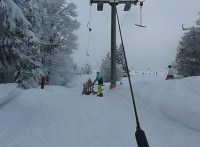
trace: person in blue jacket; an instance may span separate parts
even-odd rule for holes
[[[100,76],[100,72],[97,72],[97,74],[96,78],[92,84],[93,86],[97,80],[98,82],[98,92],[97,96],[103,97],[102,87],[103,85],[103,79],[101,75]]]

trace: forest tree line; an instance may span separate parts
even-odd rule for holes
[[[0,3],[0,52],[0,69],[1,81],[5,83],[10,82],[15,82],[19,77],[23,80],[21,86],[24,88],[37,87],[41,77],[45,75],[49,77],[49,84],[53,84],[67,86],[68,83],[72,81],[75,76],[74,69],[74,62],[72,56],[73,50],[77,50],[78,45],[76,42],[78,38],[73,32],[80,27],[80,23],[75,19],[78,15],[76,11],[76,5],[73,3],[69,3],[65,0],[53,1],[55,0],[1,0]]]

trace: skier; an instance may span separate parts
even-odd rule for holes
[[[45,80],[45,76],[44,75],[41,79],[41,89],[44,89]]]
[[[174,70],[170,64],[168,67],[169,69],[168,68],[167,78],[166,76],[165,80],[174,79]]]
[[[103,79],[101,75],[100,76],[100,72],[97,72],[97,74],[96,78],[92,84],[93,86],[97,80],[98,82],[98,92],[97,96],[103,97],[102,87],[103,85]]]
[[[86,81],[87,82],[83,84],[83,88],[82,95],[85,94],[83,95],[88,95],[93,94],[93,95],[98,93],[96,92],[95,92],[93,88],[95,87],[92,85],[92,82],[90,78],[88,79],[90,80]]]

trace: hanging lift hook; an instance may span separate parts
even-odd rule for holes
[[[183,27],[184,25],[183,23],[182,26],[182,30],[189,30],[191,28],[185,28]]]
[[[87,52],[86,50],[86,55],[89,56],[88,50]]]
[[[90,27],[90,21],[89,23],[88,21],[87,26],[90,32],[92,29]]]
[[[146,0],[140,2],[140,24],[135,24],[136,26],[141,27],[146,27],[148,26],[143,26],[142,23],[142,12],[143,2]]]

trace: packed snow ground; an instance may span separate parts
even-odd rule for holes
[[[77,77],[76,83],[74,87],[68,88],[57,86],[47,86],[43,89],[37,88],[38,89],[21,90],[16,88],[17,84],[0,84],[0,131],[0,147],[137,147],[135,136],[136,125],[131,96],[127,77],[122,79],[122,85],[118,84],[115,89],[109,91],[109,83],[105,83],[104,90],[104,97],[102,98],[92,95],[81,95],[83,83],[90,78],[94,81],[95,75],[82,75]],[[145,131],[150,147],[200,147],[200,77],[195,77],[171,80],[165,81],[165,74],[159,72],[156,76],[155,72],[148,73],[143,75],[142,72],[131,72],[131,79],[140,122],[142,129]]]

